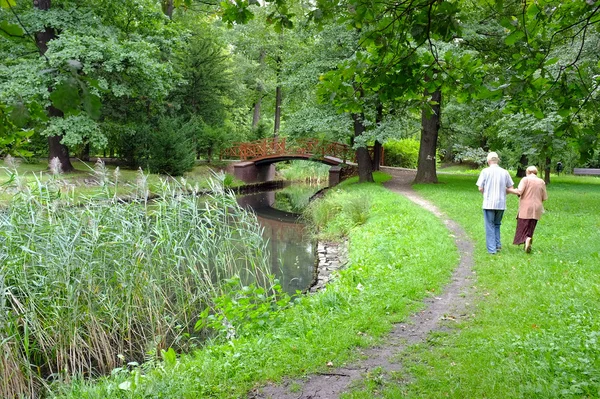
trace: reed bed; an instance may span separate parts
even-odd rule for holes
[[[325,184],[328,182],[330,166],[319,162],[303,160],[293,160],[287,163],[278,164],[278,172],[285,180],[305,182],[313,184]]]
[[[56,380],[67,381],[74,376],[87,377],[105,374],[118,367],[160,357],[162,350],[172,347],[183,351],[200,344],[203,333],[193,330],[201,311],[213,305],[212,300],[223,294],[224,281],[238,276],[241,285],[253,282],[262,287],[270,287],[266,248],[254,215],[238,207],[234,195],[213,180],[210,195],[199,196],[198,190],[179,183],[162,182],[158,199],[147,201],[147,177],[140,171],[134,196],[126,202],[110,194],[109,185],[118,186],[118,169],[112,177],[100,163],[96,169],[98,180],[106,188],[103,195],[74,203],[74,195],[61,182],[60,174],[46,182],[23,183],[14,171],[7,171],[13,198],[8,207],[0,210],[0,354],[0,397],[37,397],[45,385]]]

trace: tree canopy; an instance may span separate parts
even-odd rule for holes
[[[352,143],[358,151],[362,179],[369,180],[372,160],[360,148],[407,136],[421,139],[418,180],[436,181],[436,164],[441,161],[481,161],[484,152],[496,149],[515,168],[528,162],[549,168],[553,160],[562,160],[571,166],[600,164],[597,106],[600,69],[598,56],[600,9],[599,1],[434,0],[365,2],[356,0],[274,1],[238,0],[231,2],[180,0],[73,1],[69,0],[37,1],[1,0],[0,13],[0,84],[1,152],[26,157],[45,155],[52,157],[59,143],[65,153],[110,155],[127,160],[131,165],[148,165],[153,153],[151,133],[165,126],[165,117],[194,128],[176,130],[183,140],[190,140],[198,157],[211,157],[235,140],[248,140],[275,134],[293,137],[314,136]]]

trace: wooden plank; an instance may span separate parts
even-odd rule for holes
[[[575,168],[574,167],[573,172],[575,175],[599,175],[600,177],[600,169],[596,168]]]

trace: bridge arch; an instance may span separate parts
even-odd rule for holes
[[[239,143],[222,152],[220,156],[239,157],[240,161],[233,165],[235,177],[247,183],[271,181],[275,176],[275,163],[297,159],[309,160],[326,164],[331,166],[329,180],[330,187],[340,182],[340,165],[354,159],[354,150],[349,145],[317,139],[304,139],[289,141],[284,138],[271,138],[245,143]]]

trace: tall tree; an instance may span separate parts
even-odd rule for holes
[[[48,135],[48,145],[49,149],[48,156],[49,160],[56,158],[60,161],[62,172],[69,172],[74,169],[70,161],[69,150],[67,146],[62,143],[63,135],[58,134]],[[43,31],[40,31],[35,34],[36,42],[41,56],[45,56],[48,49],[48,44],[57,37],[55,28],[49,25],[45,25]],[[51,7],[51,0],[33,0],[33,3],[36,8],[43,11],[48,11]],[[64,113],[53,105],[49,105],[47,109],[48,115],[52,118],[60,118],[64,117]]]
[[[419,152],[417,174],[415,178],[415,182],[424,183],[438,183],[436,170],[438,134],[441,120],[441,109],[442,93],[441,88],[437,88],[430,94],[426,88],[425,95],[426,98],[430,96],[430,106],[426,107],[422,110],[422,127]]]

